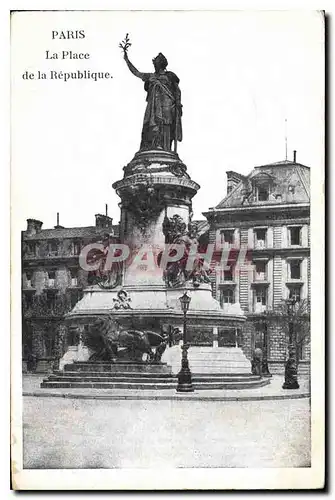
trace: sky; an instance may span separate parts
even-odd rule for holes
[[[119,199],[112,187],[113,182],[123,177],[122,167],[130,161],[139,148],[146,96],[142,82],[129,72],[118,45],[128,32],[132,43],[128,57],[141,72],[153,71],[151,59],[162,51],[169,61],[168,69],[176,73],[180,79],[183,109],[183,141],[178,144],[178,152],[190,175],[201,187],[193,201],[194,217],[202,219],[202,212],[219,203],[226,193],[226,171],[231,170],[247,175],[256,166],[285,159],[285,118],[287,122],[287,142],[288,158],[293,159],[293,149],[297,150],[297,160],[314,170],[322,168],[324,125],[324,64],[323,19],[320,13],[308,11],[244,11],[82,12],[19,12],[12,15],[11,38],[11,132],[12,214],[17,228],[25,230],[27,217],[42,220],[44,229],[56,225],[56,213],[60,212],[60,223],[66,227],[93,225],[95,213],[104,213],[106,202],[115,223],[119,221]],[[29,80],[21,78],[25,72],[76,71],[85,69],[109,73],[114,77],[104,80]],[[46,50],[53,52],[70,51],[90,54],[89,60],[46,60]],[[52,31],[85,30],[85,39],[51,39]]]

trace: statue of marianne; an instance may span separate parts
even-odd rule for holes
[[[174,143],[174,151],[177,152],[177,141],[182,141],[182,129],[181,118],[182,114],[181,95],[179,85],[179,79],[175,73],[166,70],[168,62],[164,55],[160,52],[153,60],[153,64],[155,69],[155,73],[142,73],[136,69],[134,65],[130,62],[126,50],[124,50],[124,58],[130,71],[136,76],[144,81],[144,87],[147,93],[147,104],[144,117],[141,141],[140,150],[155,150],[159,149],[171,151],[173,141]]]

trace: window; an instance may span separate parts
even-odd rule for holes
[[[257,228],[259,229],[254,229],[255,239],[255,247],[259,249],[260,248],[265,248],[266,246],[266,239],[267,229],[265,228]]]
[[[225,288],[227,289],[222,290],[221,299],[221,304],[223,305],[228,304],[232,304],[235,302],[234,297],[234,290],[230,288]]]
[[[233,272],[232,265],[229,270],[224,270],[223,282],[224,281],[233,281]]]
[[[289,296],[290,299],[292,299],[297,302],[300,302],[301,294],[300,287],[290,287]]]
[[[262,187],[258,187],[258,201],[267,201],[269,198],[269,190],[268,186],[260,186]]]
[[[254,295],[254,302],[255,312],[258,313],[262,312],[266,310],[267,300],[267,288],[265,287],[258,286],[255,288]]]
[[[301,279],[300,260],[293,260],[289,262],[290,279]]]
[[[256,261],[254,265],[255,265],[254,274],[254,280],[257,281],[262,281],[266,280],[266,262],[264,261]]]
[[[71,286],[77,286],[78,284],[78,270],[76,269],[72,269],[70,270],[71,278]]]
[[[48,286],[50,287],[54,287],[55,285],[55,271],[49,271],[48,274]]]
[[[26,246],[27,251],[27,255],[31,256],[35,256],[36,254],[36,247],[35,243],[30,242],[28,243],[27,244],[27,248]]]
[[[49,241],[48,250],[49,250],[48,252],[50,256],[56,256],[58,253],[58,243],[55,241],[51,241],[50,243]]]
[[[53,309],[55,305],[56,298],[55,295],[55,291],[53,290],[49,290],[51,291],[47,291],[46,299],[47,301],[47,306],[49,309]]]
[[[256,297],[256,303],[260,303],[262,305],[266,305],[266,290],[267,289],[260,287],[255,291]]]
[[[33,294],[32,296],[31,292],[29,292],[25,294],[25,305],[27,309],[28,309],[32,308],[33,304]]]
[[[234,230],[223,230],[221,233],[221,243],[225,246],[226,246],[230,247],[234,242]]]
[[[75,255],[79,255],[81,251],[81,245],[79,241],[74,241],[72,244],[72,254]]]
[[[26,282],[25,284],[26,288],[31,288],[32,286],[32,272],[26,272]]]
[[[294,227],[290,227],[289,229],[289,233],[290,245],[294,246],[298,246],[301,245],[301,227],[296,226]]]

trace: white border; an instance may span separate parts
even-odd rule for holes
[[[312,199],[311,232],[313,236],[311,248],[312,259],[318,264],[312,266],[312,292],[314,296],[312,304],[312,385],[312,467],[307,469],[176,469],[168,475],[147,469],[117,470],[20,470],[22,461],[20,446],[21,444],[20,419],[21,398],[17,395],[21,394],[20,365],[12,366],[12,389],[15,396],[12,400],[15,422],[12,429],[17,441],[12,448],[12,467],[19,470],[14,475],[14,488],[25,489],[150,489],[236,489],[311,488],[322,487],[324,474],[324,381],[323,377],[324,359],[324,300],[323,271],[324,229],[320,221],[324,208],[323,198],[320,194],[320,186],[323,182],[323,162],[320,162],[320,169],[312,169]],[[29,1],[29,10],[139,10],[139,2],[126,0],[116,2],[83,0],[81,2],[60,0],[51,4],[40,1]],[[170,9],[183,10],[211,10],[229,8],[237,10],[250,8],[250,4],[238,0],[229,2],[215,1],[206,2],[195,0],[191,2],[179,1],[162,2],[158,5],[154,0],[141,1],[141,10],[163,10]],[[268,1],[258,2],[257,9],[279,10],[296,8],[320,9],[319,2],[291,1],[279,2],[270,9]],[[12,298],[20,297],[20,267],[16,265],[12,270]],[[20,301],[16,300],[13,304],[12,315],[12,331],[20,328]],[[20,245],[13,234],[12,245],[12,262],[20,262]],[[27,1],[15,1],[5,7],[7,15],[9,8],[15,10],[28,10]],[[5,79],[3,95],[7,96],[6,112],[8,110],[8,80]],[[4,174],[5,204],[7,199],[6,192],[8,175]],[[5,20],[4,36],[8,37],[8,25]],[[13,339],[13,349],[17,353],[18,342]],[[5,165],[8,164],[8,154],[5,153]],[[8,370],[5,360],[1,364]],[[4,136],[6,146],[8,134]],[[4,302],[6,308],[6,294]]]

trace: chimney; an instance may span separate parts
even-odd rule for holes
[[[297,152],[295,149],[293,152],[293,162],[296,163],[296,156]]]
[[[226,172],[227,178],[227,194],[228,194],[243,180],[243,176],[236,172],[232,171],[228,171]]]
[[[31,236],[39,233],[41,230],[43,223],[44,222],[34,219],[27,219],[27,227],[26,232],[28,236]]]
[[[95,224],[97,229],[112,229],[113,222],[113,218],[110,217],[106,215],[100,214],[96,214],[95,217]]]
[[[57,212],[57,222],[56,226],[53,227],[56,229],[64,229],[64,226],[59,225],[59,212]]]

